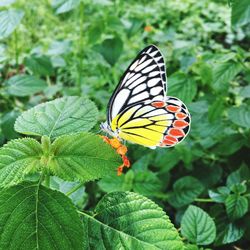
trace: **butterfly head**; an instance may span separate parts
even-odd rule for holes
[[[115,131],[113,131],[107,122],[108,121],[101,123],[100,126],[101,130],[113,137],[117,137],[118,138],[119,133],[118,129]]]

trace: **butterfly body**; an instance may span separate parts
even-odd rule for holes
[[[184,139],[188,132],[190,127],[190,115],[186,107],[182,101],[174,97],[170,97],[166,95],[166,77],[164,60],[159,50],[153,44],[144,49],[131,64],[125,73],[111,98],[108,107],[107,121],[101,124],[101,129],[114,137],[152,148],[159,147],[170,147],[175,145]]]

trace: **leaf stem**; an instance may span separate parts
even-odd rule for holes
[[[214,202],[212,199],[208,198],[197,198],[193,201],[200,202]]]
[[[19,54],[17,42],[18,40],[18,36],[16,28],[14,31],[14,40],[15,54],[15,63],[17,68],[18,68]]]
[[[85,184],[82,183],[80,183],[74,187],[69,191],[65,194],[68,196],[69,196],[80,188]]]

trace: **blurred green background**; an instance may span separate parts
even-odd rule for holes
[[[133,168],[121,177],[110,176],[99,181],[87,183],[86,188],[72,198],[78,206],[84,209],[92,209],[105,192],[117,190],[131,190],[147,196],[159,204],[170,216],[175,225],[179,227],[182,214],[190,203],[194,203],[209,213],[215,220],[217,228],[217,237],[210,249],[249,249],[250,241],[249,185],[250,145],[250,51],[250,1],[188,0],[121,1],[101,0],[35,0],[31,1],[19,0],[1,0],[0,6],[0,145],[19,136],[13,128],[16,117],[23,111],[38,104],[61,96],[80,95],[89,98],[95,102],[100,112],[99,117],[100,123],[106,119],[106,107],[109,99],[122,74],[139,51],[150,44],[156,44],[164,55],[167,68],[169,95],[178,97],[187,105],[192,117],[191,132],[184,142],[172,149],[158,149],[154,151],[137,145],[129,145],[129,156]],[[237,209],[242,209],[235,218],[228,210],[227,198],[231,195],[244,198],[246,202],[235,201]],[[56,187],[63,191],[68,184],[55,178]],[[97,125],[93,131],[97,133],[100,129]],[[224,193],[220,187],[228,189]]]

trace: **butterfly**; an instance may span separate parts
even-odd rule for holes
[[[126,70],[111,97],[108,104],[107,121],[101,124],[101,129],[110,135],[120,140],[124,140],[151,148],[162,147],[171,147],[181,142],[187,135],[190,129],[190,125],[191,119],[190,114],[186,106],[182,101],[175,97],[167,96],[167,80],[164,59],[159,49],[155,45],[150,45],[142,50]]]

